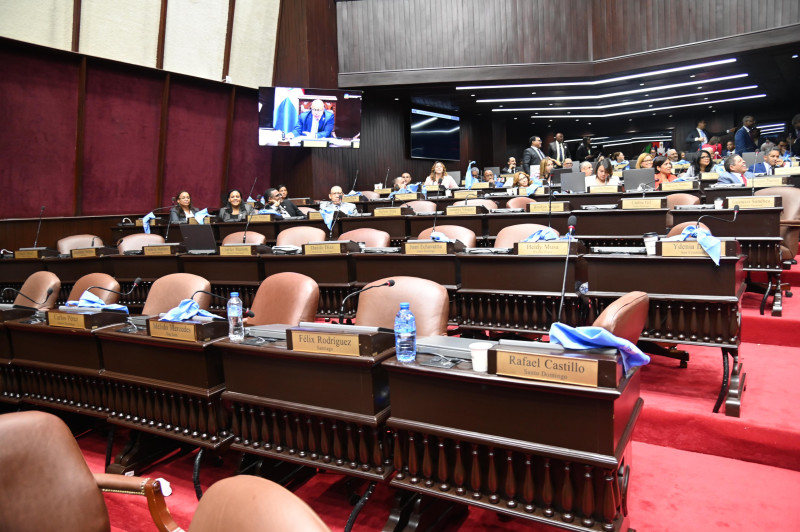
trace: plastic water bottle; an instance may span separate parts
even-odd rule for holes
[[[227,314],[229,325],[229,338],[231,342],[238,343],[242,342],[244,338],[244,329],[242,313],[243,313],[243,305],[238,293],[239,292],[232,292],[227,304]]]
[[[415,318],[409,307],[409,303],[401,303],[399,311],[396,316],[394,329],[396,344],[396,355],[399,362],[413,362],[416,358],[416,325]]]

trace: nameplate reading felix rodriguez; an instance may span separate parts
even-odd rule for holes
[[[534,354],[497,350],[497,374],[527,379],[595,387],[598,387],[598,361],[584,358],[573,358],[555,355]]]
[[[311,353],[353,356],[360,356],[359,336],[356,334],[335,334],[324,332],[289,330],[289,342],[288,346],[291,350],[295,351]]]

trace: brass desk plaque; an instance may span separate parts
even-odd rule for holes
[[[783,166],[785,167],[775,168],[775,175],[796,175],[800,174],[800,167],[796,166],[790,167]]]
[[[475,199],[483,195],[483,191],[463,190],[453,190],[453,199]]]
[[[589,193],[616,193],[620,191],[620,187],[616,185],[597,185],[589,187]]]
[[[446,209],[446,215],[470,215],[483,214],[488,212],[485,206],[481,205],[462,205],[460,206],[448,206]]]
[[[621,170],[614,170],[612,173],[613,176],[620,178],[622,178],[623,174],[623,171]]]
[[[198,225],[200,224],[195,217],[191,216],[193,217],[188,218],[188,224],[191,225]],[[211,217],[207,216],[203,218],[203,224],[207,226],[210,222],[210,218]]]
[[[192,321],[180,322],[159,321],[157,318],[147,320],[148,334],[153,337],[191,342],[202,341],[207,341],[211,339],[226,336],[228,332],[228,323],[224,320],[216,320],[209,322],[196,322]]]
[[[40,258],[40,250],[17,250],[14,254],[14,259],[36,259]]]
[[[144,219],[136,219],[134,224],[138,227],[142,227],[144,225],[143,220]],[[149,225],[151,226],[155,226],[156,224],[156,219],[150,219],[149,221]]]
[[[569,208],[569,203],[562,201],[553,201],[552,203],[546,202],[536,202],[527,204],[527,211],[534,213],[561,212],[566,212]]]
[[[358,203],[367,200],[361,195],[355,195],[347,196],[347,195],[342,198],[343,202],[348,203]]]
[[[696,187],[696,182],[692,181],[682,181],[678,182],[670,182],[662,183],[661,187],[662,191],[675,191],[694,190]]]
[[[656,209],[666,208],[666,198],[622,198],[622,210],[647,209],[651,210]]]
[[[463,251],[467,248],[461,241],[449,242],[443,242],[428,240],[416,241],[412,240],[401,243],[402,253],[408,255],[447,255]]]
[[[706,180],[718,180],[719,176],[720,175],[716,172],[702,172],[701,175],[701,180],[705,181]]]
[[[380,189],[375,189],[374,192],[380,195],[390,195],[393,190],[390,188],[378,188]]]
[[[104,311],[94,312],[85,311],[81,312],[77,307],[75,311],[65,311],[55,310],[47,311],[46,315],[48,325],[54,327],[85,329],[91,330],[96,328],[114,324],[123,323],[127,320],[128,314],[123,312]]]
[[[399,207],[378,207],[373,210],[373,215],[377,217],[392,216],[396,216],[411,215],[415,212],[409,207]]]
[[[426,192],[433,192],[437,193],[441,192],[443,187],[439,185],[428,185],[424,187]]]
[[[168,245],[153,245],[143,246],[143,254],[149,256],[163,256],[174,255],[176,251],[176,246]]]
[[[71,257],[74,258],[93,257],[97,256],[97,248],[92,247],[90,248],[86,248],[74,249],[70,250]]]
[[[341,254],[360,251],[360,248],[356,242],[350,241],[332,241],[328,242],[312,242],[303,245],[303,255],[318,255]]]
[[[265,222],[272,222],[276,216],[272,214],[253,214],[248,217],[250,223]]]
[[[255,251],[256,245],[252,244],[228,244],[220,247],[220,256],[247,256],[254,255]]]
[[[787,177],[785,176],[776,175],[774,176],[756,177],[752,178],[750,183],[752,187],[765,187],[782,186],[787,184]]]
[[[569,248],[567,241],[542,241],[538,242],[518,242],[514,244],[514,254],[518,255],[533,256],[545,256],[558,255],[563,256],[568,254]]]
[[[287,329],[287,348],[293,351],[317,354],[351,356],[373,356],[394,346],[394,334],[387,332],[363,333],[350,333],[325,331],[306,328]]]
[[[501,348],[493,349],[496,355],[495,374],[534,380],[592,387],[600,386],[598,379],[598,359],[576,358],[559,355],[530,353]]]
[[[685,241],[661,241],[661,256],[666,257],[707,257],[709,256],[697,241],[691,240]],[[722,241],[720,253],[722,257],[726,256],[726,245]]]
[[[779,206],[781,205],[775,201],[779,197],[773,196],[744,196],[740,197],[726,197],[727,208],[732,208],[737,205],[738,205],[740,209],[750,209],[769,208]]]
[[[421,194],[417,193],[402,193],[394,195],[395,201],[414,201],[420,199]]]
[[[323,220],[321,213],[317,211],[311,211],[309,212],[308,213],[308,219],[311,220]]]
[[[490,188],[490,183],[488,182],[478,182],[473,184],[471,188],[472,190],[479,189],[486,189]]]

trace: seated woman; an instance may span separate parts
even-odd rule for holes
[[[426,179],[423,186],[442,185],[448,189],[453,189],[458,188],[458,185],[454,179],[449,175],[447,173],[445,165],[441,161],[436,161],[432,167],[430,175]]]
[[[666,182],[671,182],[677,177],[672,172],[672,163],[666,156],[659,156],[654,159],[653,164],[655,171],[655,182],[657,187]]]
[[[513,178],[508,181],[506,185],[507,188],[518,187],[530,187],[531,183],[529,176],[524,172],[520,171],[515,173]]]
[[[539,168],[539,180],[544,184],[551,184],[551,176],[555,163],[553,159],[549,157],[545,157],[541,162]]]
[[[644,169],[653,167],[653,158],[651,154],[647,153],[643,153],[638,156],[635,166],[635,169]]]
[[[706,150],[702,150],[698,152],[697,156],[687,171],[681,176],[688,178],[699,178],[703,172],[712,172],[714,165],[710,152]]]
[[[189,192],[185,190],[181,190],[177,196],[177,205],[173,206],[170,211],[170,223],[187,223],[189,218],[195,216],[193,215],[200,210],[192,205],[191,196]]]
[[[623,152],[614,152],[611,158],[614,164],[614,168],[617,170],[624,170],[629,168],[629,162],[625,158]]]
[[[613,175],[613,162],[609,159],[603,159],[597,163],[595,170],[595,175],[586,176],[586,183],[587,191],[591,186],[619,185],[619,178]]]
[[[227,203],[220,210],[218,216],[219,220],[223,222],[233,222],[246,220],[249,215],[253,214],[254,208],[245,202],[243,205],[241,191],[234,189],[229,192]]]

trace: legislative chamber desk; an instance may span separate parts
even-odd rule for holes
[[[269,341],[261,345],[234,344],[225,338],[216,345],[222,353],[226,384],[223,399],[232,405],[231,432],[234,438],[232,448],[244,452],[343,473],[375,481],[385,481],[392,472],[389,448],[384,425],[389,415],[389,392],[387,375],[380,363],[394,355],[393,348],[368,356],[348,356],[304,353],[287,350],[285,340]]]
[[[20,289],[25,280],[33,273],[44,270],[44,265],[41,259],[5,259],[0,259],[0,288],[11,287],[11,288]],[[0,303],[12,303],[17,296],[15,293],[8,291],[0,295]]]
[[[643,404],[638,367],[632,370],[615,388],[596,388],[528,380],[474,372],[469,360],[449,369],[419,365],[433,355],[418,355],[417,363],[403,364],[392,357],[382,364],[388,374],[391,393],[391,414],[386,423],[393,433],[395,474],[391,486],[441,499],[474,506],[570,530],[627,531],[630,525],[627,509],[632,433]],[[425,514],[409,516],[409,523],[426,522]],[[420,502],[413,513],[425,506]]]
[[[8,321],[21,319],[29,317],[33,315],[35,311],[32,309],[13,307],[9,304],[0,309],[0,403],[5,403],[18,404],[20,400],[20,395],[19,382],[15,369],[12,365],[13,352],[10,339],[10,336],[5,324]]]

